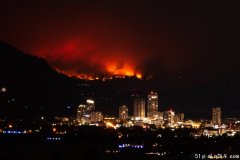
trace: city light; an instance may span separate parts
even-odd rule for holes
[[[119,143],[118,148],[129,148],[142,149],[145,147],[142,145],[128,144],[120,144]]]
[[[88,98],[87,103],[94,104],[94,101],[90,99],[89,100]]]
[[[2,87],[0,91],[1,92],[7,92],[7,88],[3,87]]]
[[[60,141],[62,139],[59,137],[47,137],[46,139],[50,141]]]
[[[27,132],[26,131],[16,130],[3,130],[2,133],[5,134],[26,134]]]
[[[112,128],[116,129],[116,126],[114,125],[112,124],[114,123],[108,122],[106,124],[107,128]]]

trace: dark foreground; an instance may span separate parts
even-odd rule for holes
[[[17,134],[4,134],[0,135],[0,159],[3,160],[79,160],[83,159],[100,160],[126,160],[130,159],[134,160],[157,159],[168,159],[172,160],[177,159],[183,160],[194,159],[201,159],[209,155],[225,155],[229,156],[224,159],[230,159],[229,155],[235,155],[235,159],[239,159],[240,151],[240,138],[238,134],[233,137],[222,136],[209,138],[205,137],[200,137],[196,138],[192,137],[190,133],[193,130],[185,129],[181,129],[173,131],[169,130],[144,130],[140,128],[130,128],[132,129],[121,128],[117,130],[111,129],[106,129],[98,127],[82,127],[71,134],[63,135],[56,135],[44,133],[19,135]]]

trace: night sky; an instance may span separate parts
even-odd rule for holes
[[[237,97],[238,91],[235,86],[239,86],[239,49],[240,26],[239,19],[239,9],[237,4],[216,2],[206,3],[182,3],[184,2],[173,3],[150,1],[68,1],[58,1],[54,0],[50,1],[45,0],[37,1],[23,0],[25,1],[9,0],[0,3],[0,40],[8,43],[26,52],[43,58],[53,67],[70,75],[77,75],[84,74],[97,76],[115,74],[132,75],[141,74],[146,77],[153,77],[156,86],[163,87],[170,86],[191,89],[197,87],[206,86],[216,82],[219,83],[227,84],[227,89],[223,90],[224,94]],[[235,107],[240,106],[234,102]]]

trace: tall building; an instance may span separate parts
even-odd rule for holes
[[[171,110],[167,111],[165,111],[163,116],[164,122],[166,125],[171,125],[169,126],[174,125],[175,121],[175,113]]]
[[[161,123],[164,119],[164,112],[158,112],[158,119]]]
[[[85,120],[86,110],[86,105],[82,104],[78,106],[77,111],[77,122],[81,124],[85,121],[84,118]]]
[[[87,99],[86,102],[87,111],[91,113],[92,112],[93,112],[95,108],[95,104],[94,100],[90,99]]]
[[[143,120],[145,117],[145,99],[141,98],[135,98],[134,101],[134,119],[137,120]]]
[[[175,123],[178,122],[184,122],[184,113],[176,113],[175,116]]]
[[[184,122],[184,117],[185,119],[184,113],[179,113],[180,115],[179,114],[180,118],[180,122]]]
[[[157,119],[158,117],[158,94],[154,92],[150,92],[148,95],[148,102],[147,117],[150,119]]]
[[[215,125],[221,125],[221,118],[222,114],[221,109],[220,107],[215,107],[213,108],[212,109],[212,123]]]
[[[91,118],[93,111],[94,113],[95,106],[94,101],[90,99],[87,100],[85,105],[83,104],[79,105],[78,109],[77,110],[77,119],[78,123],[83,124],[90,124],[91,122]]]
[[[128,107],[124,105],[122,106],[120,106],[119,109],[119,119],[122,121],[124,121],[128,119]]]
[[[91,122],[93,122],[94,123],[103,121],[103,116],[102,112],[92,112],[91,115]]]

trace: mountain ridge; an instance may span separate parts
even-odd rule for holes
[[[62,101],[66,103],[70,101],[70,97],[66,97],[66,94],[62,93],[69,91],[74,88],[75,82],[70,78],[63,74],[59,73],[50,67],[44,59],[27,54],[1,41],[0,46],[0,57],[1,61],[0,66],[0,72],[1,76],[0,81],[0,87],[5,86],[12,96],[9,97],[14,97],[18,104],[18,111],[23,110],[27,105],[34,106],[32,114],[39,112],[44,109],[42,108],[47,108],[42,114],[45,114],[44,112],[49,112],[57,113],[57,111],[54,111],[55,105],[59,105],[57,101]],[[15,110],[13,109],[8,109],[12,107],[7,108],[8,104],[1,110]],[[63,106],[59,106],[59,111],[62,111]],[[27,107],[28,109],[31,107]]]

